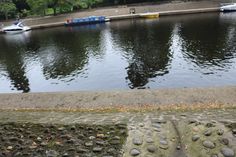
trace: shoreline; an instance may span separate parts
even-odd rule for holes
[[[140,15],[146,13],[156,13],[160,15],[160,19],[163,16],[179,15],[190,14],[203,13],[216,12],[220,12],[220,3],[224,2],[223,1],[223,0],[206,1],[202,0],[204,1],[177,2],[173,2],[160,4],[150,5],[146,4],[145,6],[135,5],[137,6],[126,6],[128,5],[113,7],[101,8],[83,11],[79,12],[64,14],[56,16],[50,16],[33,18],[29,18],[22,20],[24,21],[26,25],[31,26],[32,30],[39,29],[50,28],[55,27],[64,26],[66,19],[74,18],[78,18],[97,15],[95,16],[105,16],[111,19],[111,21],[117,20],[121,20],[133,18],[140,18]],[[13,22],[11,21],[7,21],[9,22],[1,22],[5,25],[9,25]],[[134,9],[135,10],[135,14],[130,14],[130,9]],[[229,0],[224,0],[225,3]],[[2,34],[3,32],[0,29],[0,31]]]
[[[180,10],[167,11],[159,12],[151,12],[149,13],[155,14],[159,14],[160,18],[163,16],[181,15],[192,14],[203,13],[220,12],[220,9],[218,8],[205,8],[203,9],[198,9]],[[142,15],[144,13],[139,13],[141,14],[129,14],[125,15],[109,16],[106,18],[110,19],[111,22],[114,21],[130,19],[143,18]],[[65,22],[59,22],[57,23],[51,23],[47,24],[35,25],[31,26],[31,30],[41,29],[57,27],[64,26],[65,24]]]
[[[236,108],[236,86],[230,86],[226,87],[198,88],[184,88],[170,89],[148,90],[131,90],[109,91],[84,91],[74,92],[34,93],[0,94],[0,110],[27,111],[63,111],[68,112],[72,111],[77,112],[109,112],[116,111],[114,112],[139,111],[166,110],[192,110],[213,109]]]

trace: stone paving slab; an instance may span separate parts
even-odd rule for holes
[[[108,143],[112,141],[110,139],[115,139],[112,144],[116,144],[120,147],[110,155],[106,145],[101,148],[104,152],[99,153],[100,147],[95,154],[93,148],[89,151],[77,155],[82,156],[111,156],[116,157],[120,156],[129,157],[135,156],[142,157],[235,157],[236,149],[236,109],[222,109],[220,110],[177,111],[161,111],[155,110],[151,112],[103,112],[99,113],[91,112],[30,112],[0,111],[0,139],[0,146],[5,145],[0,149],[9,151],[13,150],[15,145],[11,143],[6,143],[11,138],[10,134],[3,134],[5,125],[8,125],[10,133],[19,128],[14,126],[41,126],[45,129],[50,128],[52,124],[56,129],[57,138],[63,136],[63,130],[66,129],[68,134],[72,130],[64,128],[72,128],[81,126],[85,126],[91,129],[94,137],[100,136],[104,137],[107,133],[112,132],[116,128],[116,133],[111,135],[108,139],[108,140],[104,139],[103,142]],[[91,145],[91,141],[89,144],[89,136],[84,132],[80,130],[87,138],[82,139],[80,143],[83,148],[87,149],[86,145]],[[51,149],[41,149],[41,156],[48,156],[46,151],[58,151],[53,148]],[[24,146],[29,147],[35,147],[35,144],[32,146],[32,141]],[[42,134],[41,140],[45,137],[40,130],[35,135]],[[96,132],[97,128],[99,128],[105,132]],[[77,135],[71,134],[70,138],[74,139]],[[74,145],[70,145],[74,150],[78,148]],[[67,144],[64,148],[62,145],[63,150],[68,150]],[[29,129],[34,136],[34,129]],[[5,142],[1,140],[4,136]],[[22,138],[27,141],[29,138]],[[64,151],[63,154],[68,153]],[[77,156],[73,154],[70,156]],[[98,141],[99,145],[101,141]]]

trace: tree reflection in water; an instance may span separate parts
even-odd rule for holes
[[[234,68],[236,63],[236,30],[235,13],[229,14],[224,14],[210,13],[208,14],[203,14],[176,16],[163,17],[158,20],[153,20],[143,19],[119,21],[101,25],[94,25],[66,28],[62,27],[42,30],[38,30],[14,36],[0,35],[0,88],[0,92],[8,92],[12,89],[24,92],[38,92],[92,90],[103,90],[143,88],[182,87],[210,86],[215,85],[230,85],[235,84],[236,69]]]
[[[234,26],[234,30],[232,33],[233,28],[229,28],[232,26],[232,22],[226,22],[224,18],[228,15],[218,16],[213,15],[215,14],[210,14],[207,16],[200,16],[199,18],[195,17],[194,19],[189,18],[181,25],[180,34],[184,42],[183,46],[185,50],[183,53],[188,60],[200,67],[208,69],[211,68],[222,69],[226,69],[227,65],[231,62],[230,59],[234,58],[236,48],[234,43],[236,42],[236,34],[235,29],[236,25]],[[228,35],[233,36],[230,40],[226,39],[230,36]],[[217,72],[212,70],[212,73]],[[195,22],[197,19],[197,23]]]
[[[145,88],[145,86],[149,81],[150,78],[153,78],[158,76],[162,76],[168,73],[168,66],[172,57],[172,55],[169,50],[172,27],[173,27],[172,23],[167,22],[163,21],[159,25],[158,21],[155,22],[147,20],[137,20],[139,21],[133,20],[135,21],[129,21],[133,23],[132,24],[125,22],[128,26],[122,25],[122,22],[117,23],[117,25],[112,27],[112,31],[113,37],[119,46],[123,48],[124,56],[127,60],[129,64],[127,68],[127,75],[126,79],[130,81],[128,84],[130,88]],[[151,24],[147,22],[153,22]]]
[[[4,36],[4,38],[0,38],[0,47],[4,47],[4,49],[1,49],[0,57],[0,61],[6,69],[7,75],[11,81],[12,86],[18,90],[25,92],[29,92],[30,90],[28,77],[27,79],[26,74],[24,61],[24,58],[22,54],[24,49],[27,45],[27,39],[29,36],[29,32],[25,33],[26,34],[8,35]],[[18,53],[14,52],[18,49]]]

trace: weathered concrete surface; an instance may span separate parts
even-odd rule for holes
[[[143,109],[143,107],[158,108],[175,108],[179,105],[186,108],[197,107],[201,106],[207,108],[218,106],[225,107],[235,107],[236,103],[236,86],[230,87],[201,88],[166,89],[152,90],[132,90],[110,91],[91,91],[69,92],[47,93],[36,93],[14,94],[0,94],[0,109],[25,109],[54,110],[78,110],[82,109],[89,110],[101,110],[105,108],[115,109],[120,108],[132,108],[134,109],[140,107]]]

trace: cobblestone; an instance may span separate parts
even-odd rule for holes
[[[194,157],[202,156],[207,157],[234,157],[236,149],[236,138],[234,135],[236,116],[235,118],[236,110],[234,109],[221,111],[219,110],[214,110],[179,112],[164,111],[132,113],[133,112],[113,113],[106,113],[54,112],[28,112],[0,111],[0,156],[58,156],[94,156],[103,157],[107,156],[120,157],[130,157],[134,156],[147,157],[152,156],[173,157],[178,156],[185,157],[189,156]],[[210,132],[208,136],[206,136],[206,132]],[[159,128],[159,132],[154,130]]]

